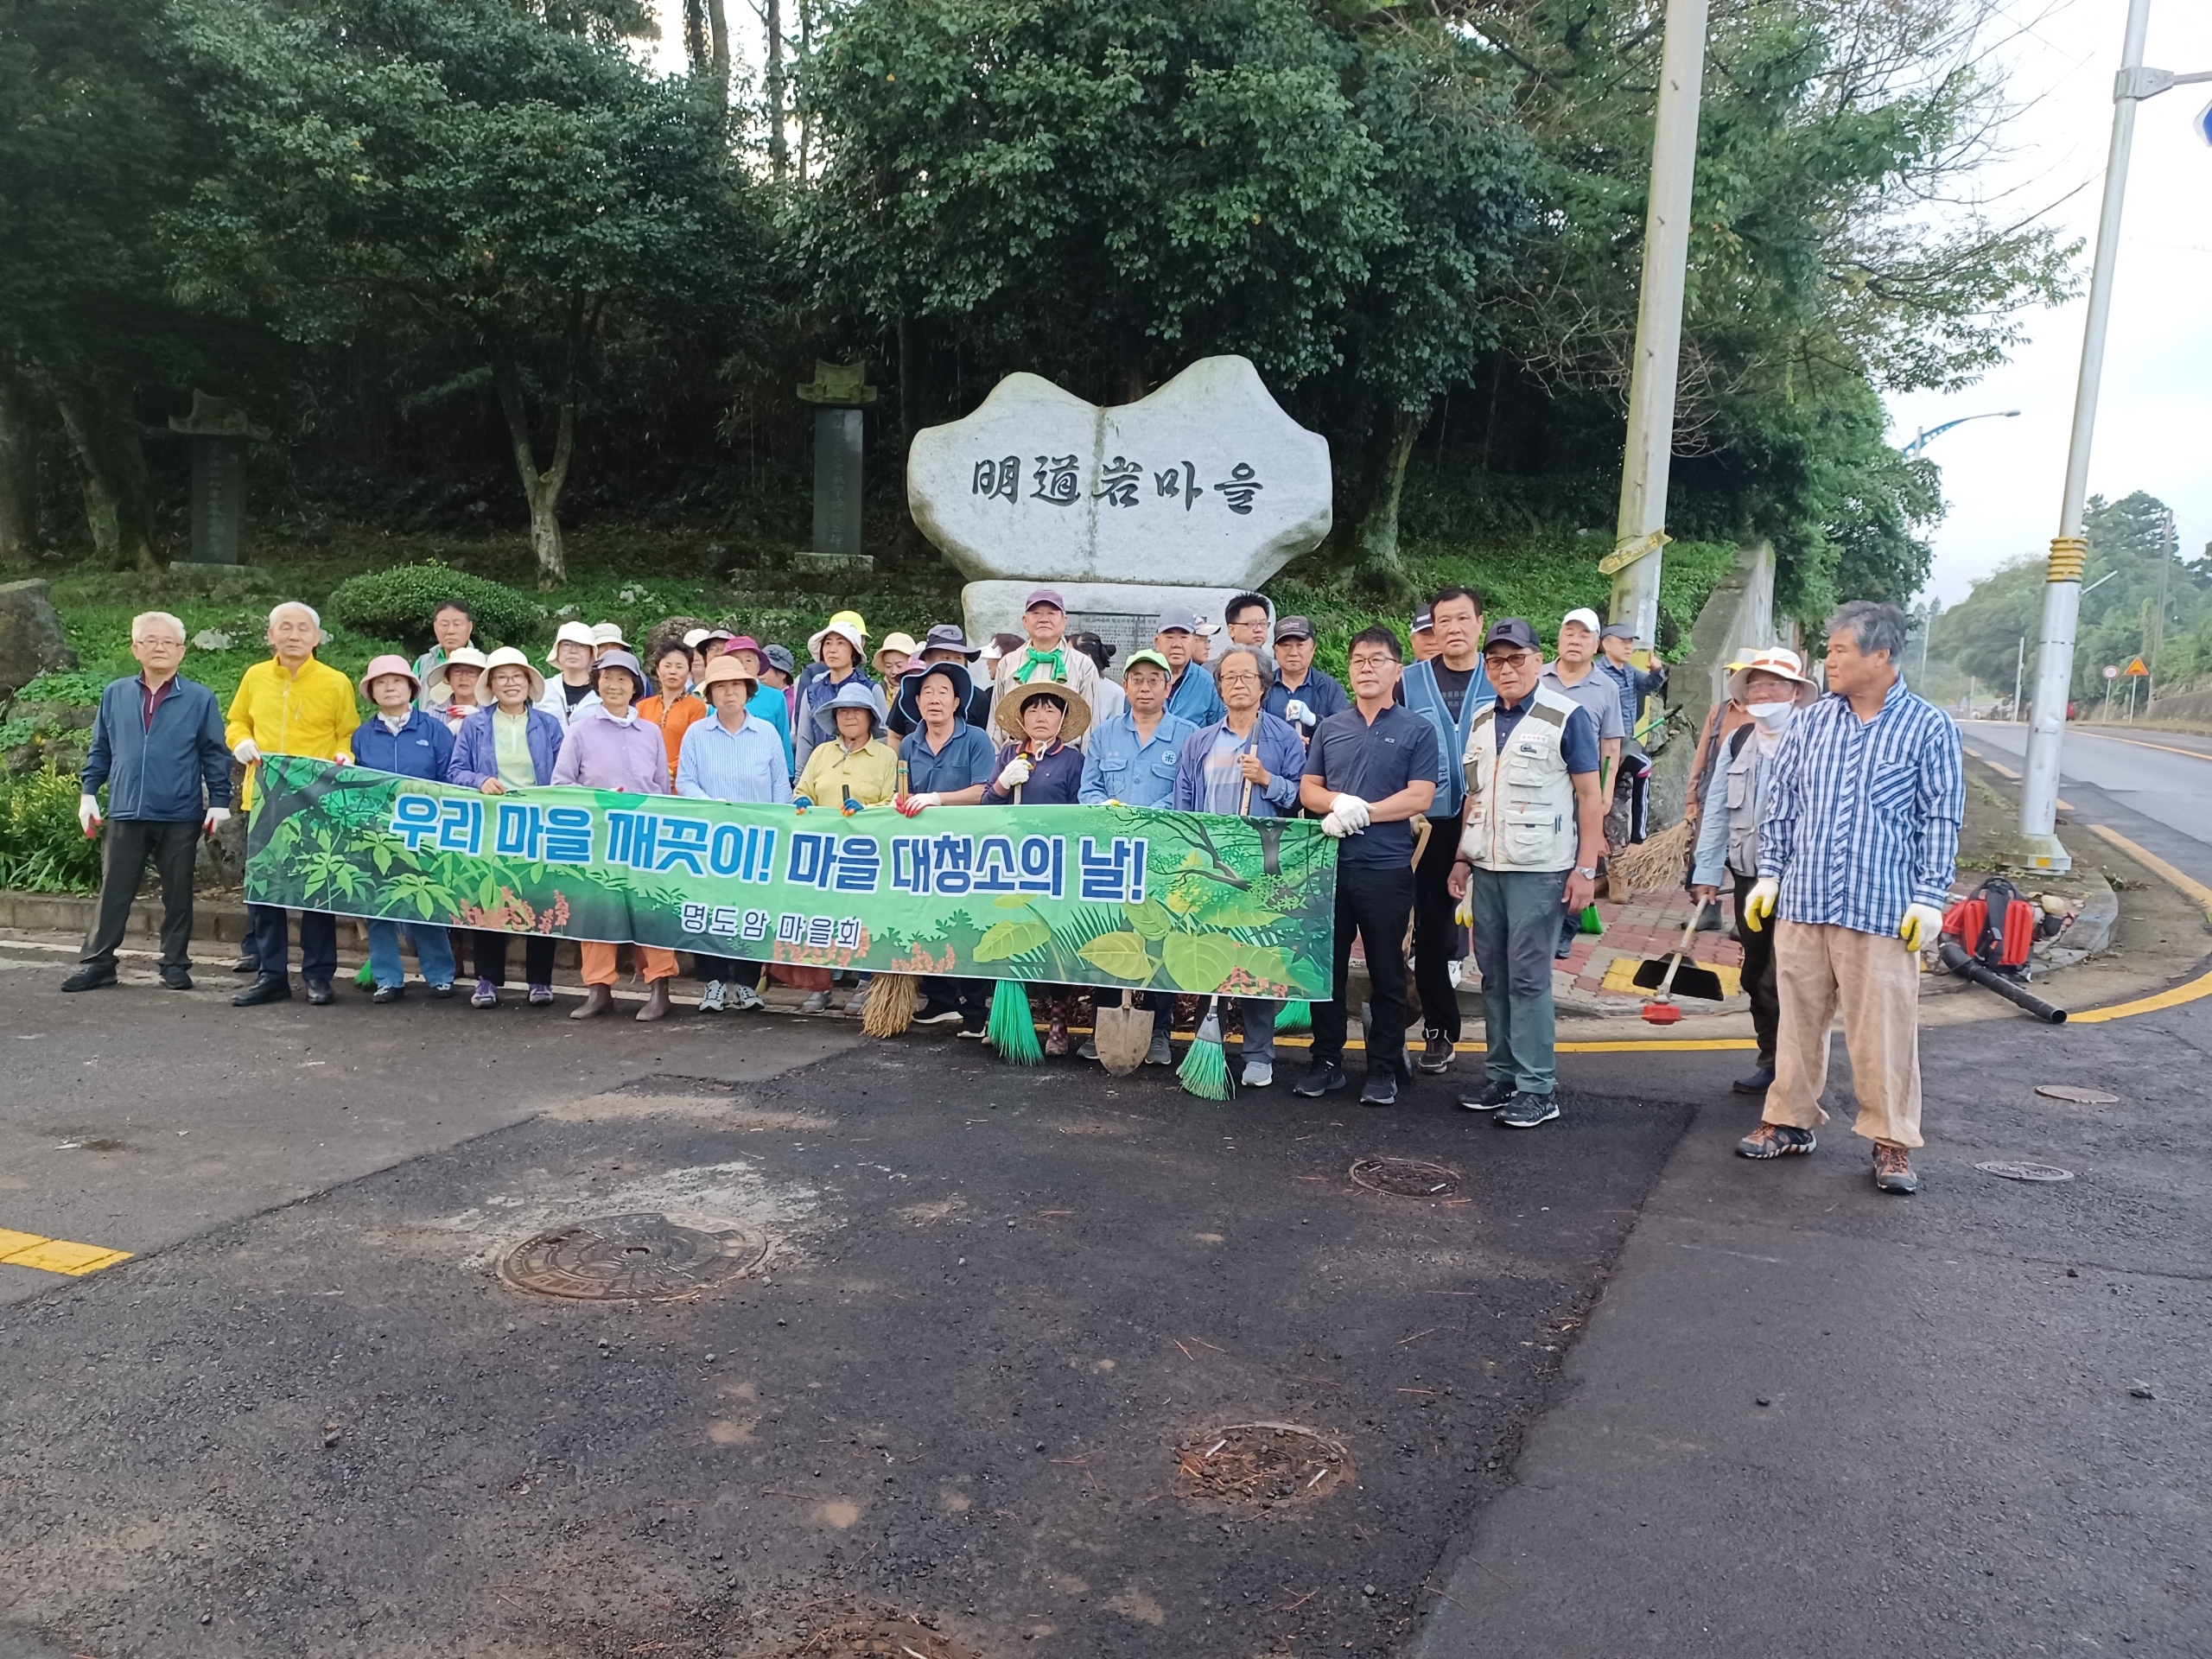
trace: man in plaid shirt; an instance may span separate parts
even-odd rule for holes
[[[1840,1007],[1859,1109],[1854,1131],[1874,1142],[1874,1182],[1882,1191],[1908,1194],[1918,1187],[1908,1152],[1923,1144],[1916,1019],[1920,950],[1938,937],[1964,808],[1961,733],[1948,717],[1907,690],[1896,666],[1905,644],[1906,620],[1897,607],[1858,601],[1843,605],[1827,622],[1827,696],[1796,716],[1774,757],[1770,811],[1759,831],[1758,880],[1747,897],[1743,924],[1756,931],[1773,919],[1780,1016],[1776,1070],[1759,1128],[1738,1144],[1740,1154],[1759,1160],[1814,1151],[1828,1058],[1830,1025]]]

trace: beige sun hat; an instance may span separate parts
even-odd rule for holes
[[[1758,649],[1745,658],[1726,664],[1729,676],[1726,689],[1730,699],[1745,704],[1748,677],[1753,671],[1771,674],[1796,683],[1797,704],[1803,706],[1816,701],[1820,694],[1817,685],[1805,674],[1802,660],[1796,652],[1777,646]]]
[[[449,654],[445,662],[434,668],[424,680],[422,688],[422,698],[433,704],[450,704],[454,699],[448,677],[448,670],[454,667],[475,667],[480,671],[485,667],[487,660],[484,653],[472,646],[463,646]],[[480,672],[479,683],[483,679]]]
[[[881,672],[881,659],[886,652],[899,651],[904,657],[911,658],[919,653],[921,647],[911,636],[902,632],[894,632],[884,637],[869,660]]]
[[[495,671],[502,667],[513,666],[523,668],[530,677],[529,702],[534,705],[544,696],[544,677],[519,649],[509,646],[495,650],[484,659],[484,670],[478,681],[474,700],[481,706],[492,706],[496,701],[492,691],[492,683]]]
[[[1027,739],[1020,715],[1029,702],[1046,694],[1056,696],[1065,704],[1066,711],[1058,741],[1064,744],[1074,743],[1083,736],[1090,723],[1091,713],[1088,701],[1064,681],[1037,680],[1018,684],[999,693],[992,719],[1003,734],[1018,743]]]
[[[564,643],[577,643],[589,648],[594,645],[594,631],[592,626],[578,621],[562,623],[546,658],[548,664],[558,667],[557,653],[559,645]]]

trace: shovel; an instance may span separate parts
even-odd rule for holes
[[[1714,1001],[1725,1000],[1726,992],[1718,976],[1710,968],[1686,960],[1705,901],[1699,899],[1677,950],[1669,958],[1649,958],[1639,964],[1630,981],[1637,988],[1656,988],[1656,996],[1643,1006],[1643,1019],[1656,1025],[1675,1024],[1681,1016],[1672,998],[1675,995]]]
[[[1095,1010],[1093,1038],[1103,1068],[1112,1076],[1125,1077],[1137,1071],[1151,1046],[1154,1016],[1153,1010],[1134,1007],[1134,995],[1125,989],[1120,1007],[1107,1007],[1101,1001]]]

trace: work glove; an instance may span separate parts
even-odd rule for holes
[[[251,766],[261,759],[261,753],[256,742],[250,737],[241,741],[232,750],[233,758],[241,765]]]
[[[1320,823],[1323,832],[1331,837],[1340,839],[1355,832],[1354,829],[1344,822],[1337,812],[1333,810],[1323,817]]]
[[[1010,793],[1014,789],[1025,784],[1031,777],[1033,769],[1030,761],[1024,756],[1018,755],[1000,772],[995,785],[1001,792]]]
[[[942,804],[942,796],[939,792],[925,791],[904,797],[895,804],[896,810],[902,815],[911,818],[918,816],[927,808]]]
[[[849,790],[841,785],[842,800],[840,808],[842,815],[849,817],[861,810],[861,803],[850,793]]]
[[[1301,726],[1310,726],[1317,723],[1312,711],[1301,700],[1293,699],[1287,702],[1284,712],[1284,718],[1291,723]]]
[[[219,806],[209,806],[203,821],[203,830],[206,835],[212,837],[222,824],[229,821],[232,815],[230,809]]]
[[[1358,797],[1340,792],[1332,798],[1331,815],[1346,827],[1338,835],[1361,831],[1369,826],[1371,817],[1371,808],[1369,803]]]
[[[1774,913],[1778,899],[1779,885],[1777,879],[1763,877],[1758,880],[1746,897],[1741,918],[1744,925],[1752,931],[1762,931]]]
[[[1471,926],[1472,922],[1471,909],[1471,892],[1458,901],[1453,914],[1454,923],[1461,926]]]
[[[796,795],[793,799],[792,804],[796,812],[802,815],[809,811],[814,804],[810,797],[804,795]]]
[[[1935,942],[1942,931],[1942,914],[1936,907],[1914,902],[1907,907],[1897,931],[1908,951],[1916,954]]]
[[[81,793],[77,815],[82,831],[88,837],[95,836],[102,821],[102,817],[96,795],[90,793]]]

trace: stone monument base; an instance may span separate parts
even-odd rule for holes
[[[1040,580],[972,582],[963,588],[963,622],[969,639],[980,644],[995,632],[1022,633],[1021,614],[1027,594],[1040,586],[1056,588],[1065,601],[1069,632],[1094,632],[1115,650],[1109,675],[1116,681],[1131,651],[1152,645],[1159,613],[1168,606],[1187,606],[1205,620],[1220,623],[1227,603],[1241,590],[1227,588]]]
[[[227,581],[242,580],[258,574],[254,567],[245,563],[210,562],[179,558],[172,560],[166,570],[172,586],[189,589],[206,589]]]

